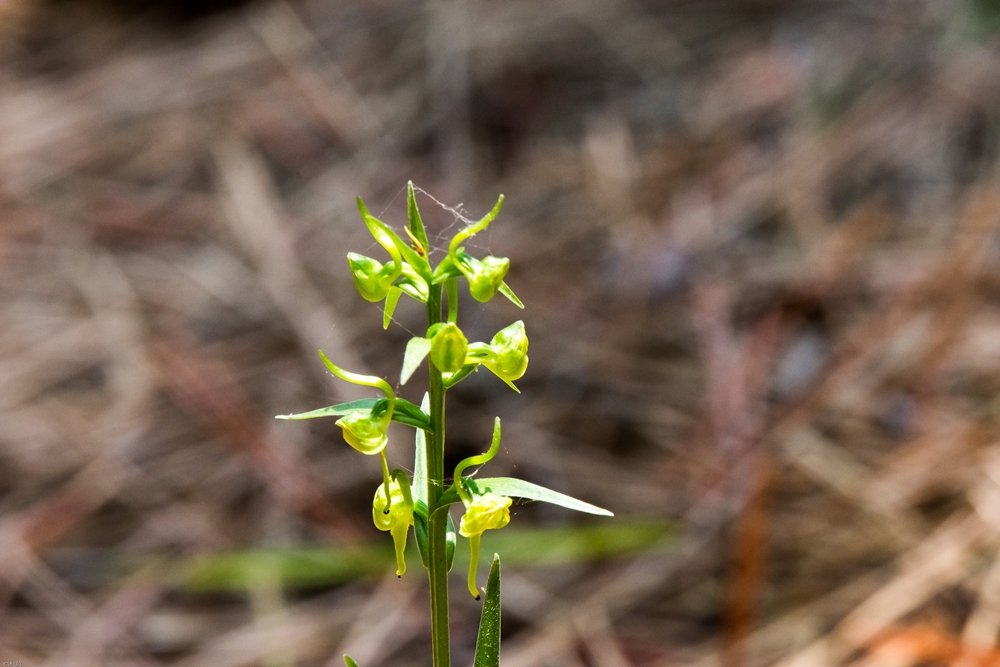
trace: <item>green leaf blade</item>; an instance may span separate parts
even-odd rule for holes
[[[285,415],[277,415],[275,419],[290,420],[300,420],[327,417],[334,417],[361,412],[372,412],[376,414],[383,412],[387,409],[388,399],[367,398],[318,409],[309,412]],[[392,417],[393,421],[418,429],[429,430],[431,423],[430,417],[413,403],[397,397]]]
[[[348,654],[344,654],[343,658],[347,667],[359,667],[358,663],[352,659]]]
[[[407,200],[408,224],[410,231],[417,240],[426,249],[430,248],[424,225],[416,203],[413,183],[410,180],[407,185]]]
[[[500,591],[500,560],[499,555],[495,554],[490,571],[482,612],[474,660],[474,667],[499,667],[501,606]]]
[[[341,416],[357,412],[369,412],[379,400],[385,399],[367,398],[339,404],[303,413],[283,415],[278,415],[274,418],[285,420],[300,420],[334,416]]]
[[[424,430],[417,429],[415,436],[415,446],[413,484],[411,490],[415,508],[414,519],[414,530],[419,553],[423,564],[426,569],[429,565],[429,556],[427,526],[428,511],[427,498],[427,468],[426,437]],[[427,413],[430,409],[430,402],[429,395],[425,392],[421,405],[421,410]]]
[[[421,337],[414,337],[406,344],[400,379],[400,384],[405,385],[406,383],[427,356],[431,348],[431,340]]]
[[[488,489],[496,494],[533,500],[557,505],[580,512],[604,516],[613,516],[613,513],[607,510],[541,486],[520,479],[500,477],[501,478],[483,478],[476,480],[479,487],[483,489]]]

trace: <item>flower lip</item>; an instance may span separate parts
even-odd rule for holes
[[[388,441],[386,430],[388,424],[383,415],[382,419],[373,419],[369,413],[356,413],[345,415],[336,421],[336,425],[342,428],[345,441],[353,448],[365,454],[372,455],[382,452],[386,446]]]
[[[488,491],[486,493],[476,496],[468,506],[461,519],[459,531],[461,535],[468,538],[482,533],[486,530],[503,528],[510,522],[510,507],[513,499],[505,496],[500,496]]]

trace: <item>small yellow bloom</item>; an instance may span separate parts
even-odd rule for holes
[[[386,495],[386,484],[380,484],[374,496],[372,514],[374,523],[379,530],[390,532],[393,539],[397,565],[397,576],[402,576],[406,568],[404,554],[409,526],[413,524],[413,504],[407,483],[401,484],[397,479],[401,478],[405,480],[405,476],[395,475],[388,483],[390,495]]]
[[[511,498],[488,492],[473,498],[467,505],[465,513],[461,519],[459,533],[470,540],[470,564],[468,576],[468,589],[475,599],[480,598],[476,585],[476,572],[477,568],[481,535],[485,530],[502,528],[510,522],[510,507],[512,502]]]
[[[367,413],[356,413],[343,416],[335,424],[342,428],[345,441],[352,447],[360,452],[370,455],[381,453],[387,445],[387,428],[389,420],[382,419],[374,419]]]

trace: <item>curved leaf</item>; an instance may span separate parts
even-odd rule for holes
[[[474,660],[474,667],[499,667],[501,606],[500,593],[500,562],[499,555],[495,553],[490,572],[482,612]]]
[[[359,667],[356,661],[354,661],[348,654],[344,654],[343,658],[347,667]]]
[[[446,523],[446,556],[447,570],[450,572],[453,566],[457,542],[457,537],[454,522],[449,512]]]
[[[480,478],[475,481],[481,489],[489,490],[496,494],[533,500],[557,505],[577,511],[598,515],[613,516],[612,512],[579,500],[572,497],[532,483],[514,478],[500,477],[496,478]]]

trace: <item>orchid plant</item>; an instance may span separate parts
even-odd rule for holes
[[[429,386],[420,406],[398,397],[386,379],[344,371],[320,351],[321,360],[335,376],[347,382],[380,390],[382,396],[344,403],[304,413],[278,416],[281,420],[335,417],[347,444],[363,454],[381,457],[382,481],[375,491],[372,510],[375,527],[392,535],[398,577],[407,571],[404,554],[411,526],[423,567],[428,570],[434,667],[450,667],[448,576],[453,564],[457,534],[469,540],[471,556],[466,584],[472,597],[481,599],[476,580],[480,540],[484,532],[507,526],[513,497],[552,503],[583,512],[611,516],[608,511],[527,481],[507,477],[475,478],[467,470],[487,464],[499,451],[501,439],[500,419],[496,417],[490,446],[486,452],[460,461],[449,480],[444,473],[446,391],[483,366],[514,390],[528,367],[528,337],[521,319],[498,331],[489,342],[470,342],[458,325],[459,281],[467,282],[471,297],[484,304],[500,293],[520,309],[525,307],[505,282],[510,260],[491,256],[475,258],[461,244],[493,223],[503,204],[503,195],[485,217],[460,229],[449,242],[446,255],[433,267],[430,260],[428,237],[417,206],[413,184],[407,184],[408,225],[403,229],[407,242],[394,229],[372,215],[359,197],[357,202],[362,219],[376,241],[390,255],[387,263],[353,252],[346,255],[357,291],[369,302],[384,302],[383,328],[387,328],[402,294],[426,304],[428,326],[425,335],[412,338],[405,347],[399,384],[404,386],[419,366],[427,359]],[[499,555],[494,555],[485,595],[474,667],[499,667],[500,624]],[[416,429],[412,477],[399,467],[391,472],[386,455],[387,429],[392,420]],[[457,531],[449,509],[454,505],[464,508]],[[344,656],[347,667],[357,667],[349,656]]]

